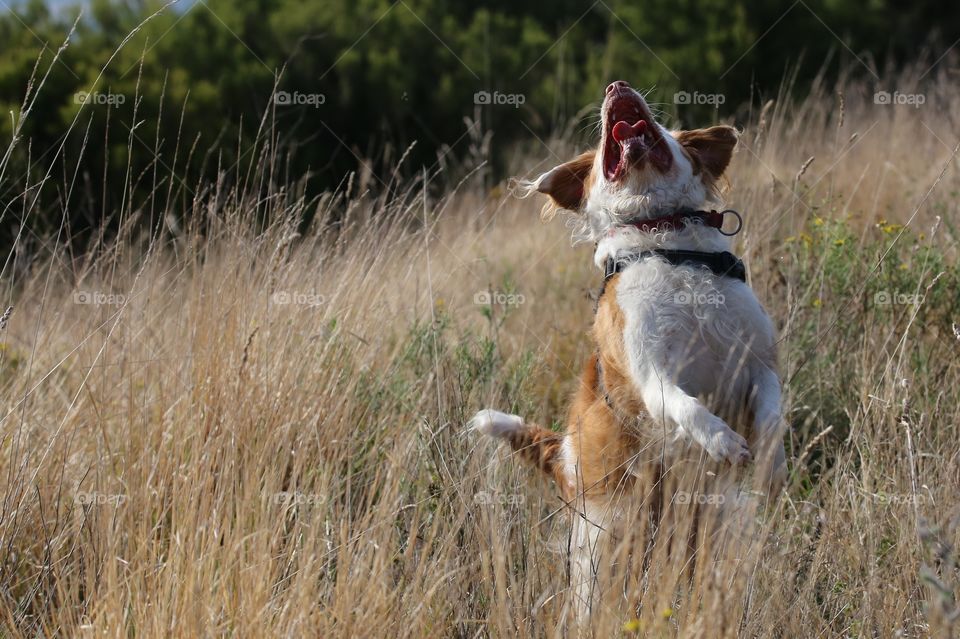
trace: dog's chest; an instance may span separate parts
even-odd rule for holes
[[[736,279],[718,276],[701,267],[675,266],[660,260],[649,259],[626,268],[616,284],[616,300],[623,314],[624,346],[634,374],[666,375],[677,381],[689,393],[699,395],[725,390],[738,393],[737,383],[750,363],[757,360],[765,360],[772,351],[772,325],[749,287]]]

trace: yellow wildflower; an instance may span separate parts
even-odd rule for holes
[[[877,225],[883,233],[887,234],[891,234],[899,231],[904,228],[903,225],[894,223],[889,223],[882,219]]]

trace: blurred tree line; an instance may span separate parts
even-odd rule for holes
[[[87,230],[117,225],[116,211],[156,184],[142,176],[156,170],[194,189],[199,177],[231,176],[231,170],[254,159],[250,144],[266,112],[273,126],[274,143],[285,150],[289,176],[311,175],[307,189],[317,192],[337,185],[350,170],[383,175],[413,140],[418,142],[404,164],[411,173],[473,154],[488,160],[491,180],[504,174],[510,147],[519,140],[534,141],[579,118],[577,129],[588,131],[596,116],[583,107],[598,104],[606,82],[623,77],[638,87],[656,87],[650,97],[665,113],[700,124],[736,114],[738,107],[774,96],[789,69],[795,69],[798,90],[824,69],[829,74],[852,65],[867,74],[908,62],[925,53],[933,61],[960,38],[960,3],[895,0],[643,0],[572,1],[490,0],[478,3],[446,0],[329,0],[313,4],[298,0],[183,0],[169,8],[154,0],[95,0],[85,5],[69,46],[51,67],[53,55],[70,31],[79,8],[49,8],[42,0],[29,0],[0,15],[0,99],[6,116],[0,123],[5,150],[13,135],[32,73],[48,74],[0,180],[3,242],[18,232],[22,194],[50,170],[52,183],[44,185],[27,226],[34,237],[56,232],[66,209],[69,234],[82,237]],[[724,95],[723,104],[676,106],[673,97],[679,91]],[[147,16],[160,10],[117,53],[95,81],[118,46]]]

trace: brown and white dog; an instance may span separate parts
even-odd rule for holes
[[[742,263],[730,254],[731,240],[722,230],[723,215],[708,210],[719,201],[718,181],[727,167],[737,143],[736,130],[728,126],[670,132],[655,121],[644,98],[623,80],[608,85],[601,109],[602,131],[600,146],[525,183],[528,191],[549,195],[551,208],[575,212],[581,224],[580,237],[597,243],[594,261],[606,277],[592,329],[598,352],[588,363],[570,407],[565,435],[525,422],[522,417],[488,409],[478,412],[469,423],[474,430],[509,442],[513,449],[554,478],[568,501],[580,512],[574,517],[572,574],[582,613],[589,610],[596,559],[594,549],[611,514],[610,493],[641,464],[656,464],[699,448],[717,462],[741,466],[755,459],[763,470],[767,490],[778,490],[785,476],[780,381],[776,372],[775,328],[745,280]]]

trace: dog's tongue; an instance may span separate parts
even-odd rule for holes
[[[612,135],[615,141],[622,142],[628,139],[642,135],[647,127],[647,122],[644,120],[640,120],[631,125],[624,121],[620,121],[616,123],[612,130]]]

